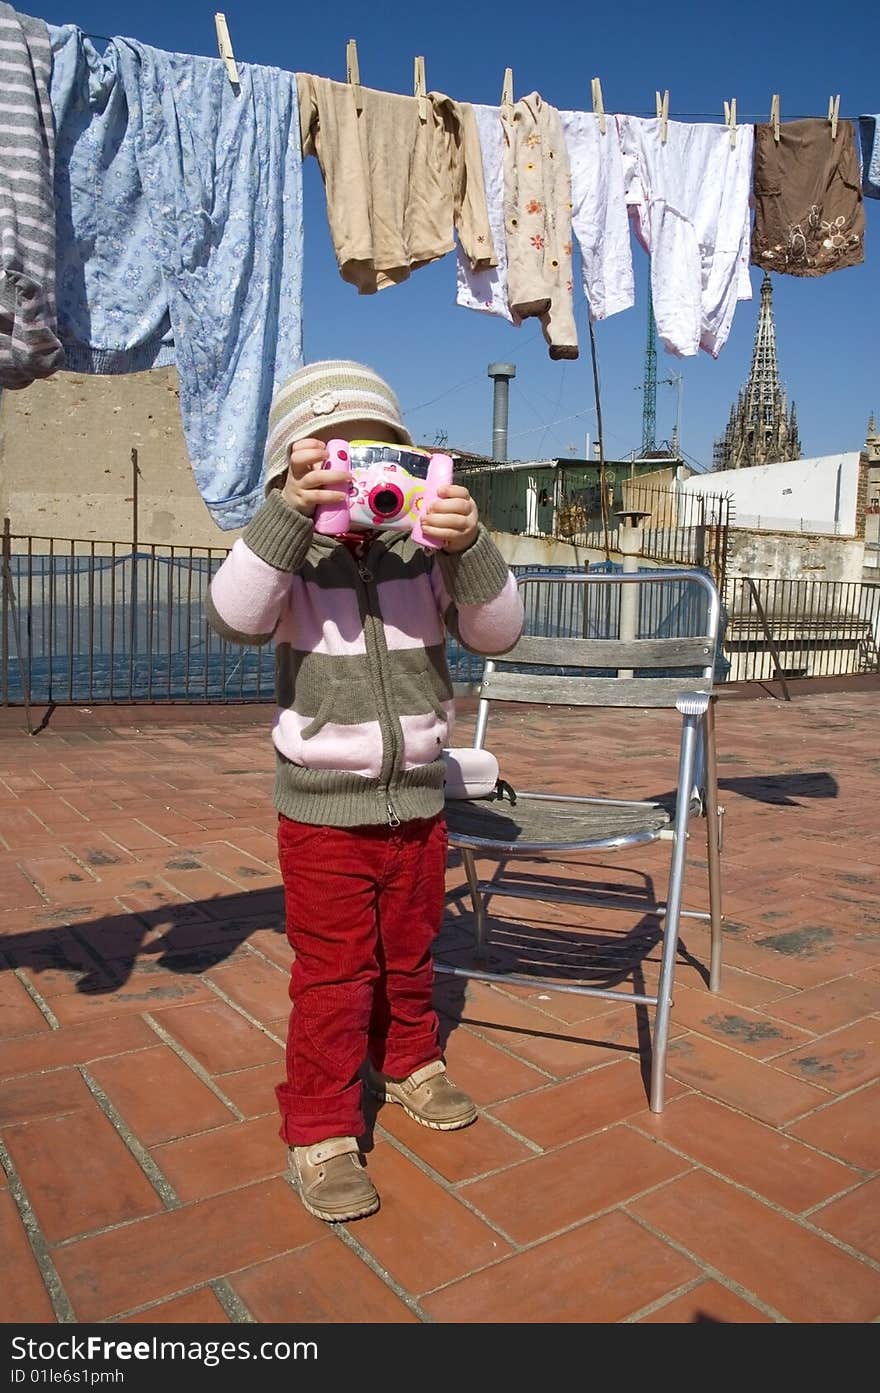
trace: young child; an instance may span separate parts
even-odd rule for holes
[[[450,744],[454,702],[446,655],[447,629],[472,651],[492,655],[509,651],[521,633],[523,613],[514,578],[483,526],[466,487],[446,484],[423,518],[424,531],[443,548],[429,552],[398,529],[324,536],[314,530],[315,508],[342,500],[343,472],[324,468],[327,442],[335,437],[411,445],[394,392],[369,367],[332,359],[300,369],[275,393],[266,447],[267,497],[212,580],[207,608],[212,628],[233,642],[276,644],[275,793],[288,936],[293,952],[285,1080],[276,1091],[292,1172],[305,1208],[322,1219],[343,1222],[373,1213],[380,1203],[358,1146],[365,1129],[361,1077],[378,1097],[402,1105],[413,1119],[436,1130],[455,1130],[476,1120],[476,1107],[447,1075],[432,998],[432,944],[443,917],[447,852],[441,749]]]

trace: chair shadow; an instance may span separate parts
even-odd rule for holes
[[[729,791],[765,804],[787,806],[800,806],[802,800],[822,798],[836,798],[839,793],[839,784],[833,776],[826,772],[797,771],[789,774],[743,777],[719,777],[718,784],[719,790]]]
[[[836,798],[839,793],[839,783],[829,772],[796,771],[791,773],[742,776],[718,776],[718,792],[728,791],[765,804],[781,806],[801,806],[801,800],[824,798]],[[675,790],[668,790],[646,800],[658,803],[670,809],[674,808]]]
[[[468,969],[487,970],[502,976],[492,984],[504,992],[504,974],[523,974],[538,988],[578,984],[618,994],[609,1004],[628,1004],[627,982],[635,995],[649,995],[644,964],[653,957],[657,969],[663,935],[658,913],[647,906],[655,904],[653,877],[629,867],[613,867],[614,871],[637,877],[634,883],[621,887],[620,880],[591,879],[593,889],[615,892],[618,909],[636,912],[638,920],[619,930],[587,922],[536,919],[523,912],[523,906],[534,907],[535,901],[514,901],[517,907],[506,918],[492,913],[490,896],[485,920],[490,942],[485,962],[477,959],[474,918],[466,885],[458,886],[447,894],[447,914],[434,951],[438,970],[434,995],[444,1043],[460,1023],[514,1034],[600,1046],[623,1054],[638,1055],[646,1096],[650,1095],[652,1036],[651,1010],[644,1003],[634,1003],[638,1045],[622,1044],[587,1035],[575,1028],[555,1027],[549,1016],[547,1030],[526,1029],[522,1026],[483,1020],[469,1011],[467,997]],[[540,883],[554,889],[571,888],[571,880],[545,872],[539,875],[508,868],[509,863],[499,862],[498,872],[507,884],[518,883],[525,888]],[[709,987],[709,967],[691,952],[680,926],[677,961],[691,967]],[[558,909],[581,915],[596,906],[563,905],[557,902]],[[460,970],[462,976],[442,971],[442,965]],[[592,865],[589,869],[598,873],[608,868]]]
[[[0,943],[0,970],[32,972],[38,991],[40,973],[55,973],[74,979],[73,990],[87,996],[105,996],[124,990],[136,967],[196,977],[229,959],[254,933],[268,931],[285,939],[284,889],[277,886],[89,918],[89,907],[34,910],[35,928],[5,936]],[[662,940],[657,916],[644,910],[646,899],[654,895],[649,876],[630,890],[631,908],[642,911],[637,922],[623,932],[593,927],[587,940],[582,929],[565,922],[544,925],[522,918],[491,917],[491,970],[528,973],[538,985],[577,979],[598,987],[616,987],[631,978],[634,992],[645,993],[644,963]],[[523,1031],[520,1026],[483,1022],[468,1016],[467,977],[436,972],[435,1005],[440,1021],[443,1048],[458,1024],[491,1025],[493,1029],[601,1045],[624,1053],[634,1053],[633,1047],[595,1039],[548,1022],[547,1030]],[[447,910],[435,947],[435,959],[460,966],[474,964],[474,933],[466,886],[457,887],[447,894]],[[637,1004],[638,1050],[647,1090],[650,1072],[650,1023],[647,1008]],[[679,955],[709,979],[680,936]]]

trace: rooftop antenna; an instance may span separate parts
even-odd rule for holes
[[[648,289],[648,324],[644,366],[643,399],[642,456],[647,457],[656,448],[656,400],[657,378],[656,347],[656,325],[650,288]]]

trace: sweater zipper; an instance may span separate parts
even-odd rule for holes
[[[360,544],[355,558],[359,576],[365,586],[373,581],[373,576],[366,563],[365,555],[366,541]],[[394,828],[400,826],[400,820],[391,800],[390,793],[390,775],[385,787],[386,797],[386,806],[389,827]],[[389,725],[392,720],[390,707],[385,696],[384,686],[380,676],[380,687],[389,718]]]

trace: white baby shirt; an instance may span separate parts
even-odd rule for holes
[[[606,116],[606,131],[601,133],[598,117],[591,112],[559,111],[571,168],[572,202],[572,228],[580,249],[583,286],[593,320],[599,321],[634,305],[634,285],[631,246],[624,187],[624,166],[617,124],[613,116]]]
[[[625,115],[617,117],[624,163],[625,194],[636,234],[651,259],[651,291],[658,336],[668,351],[680,356],[694,356],[700,347],[716,358],[728,338],[737,300],[752,298],[748,268],[754,132],[751,125],[738,126],[734,148],[726,125],[668,121],[666,143],[662,143],[660,118],[641,118]]]

